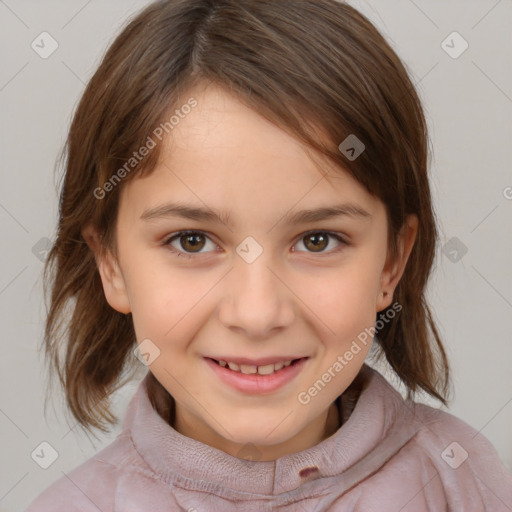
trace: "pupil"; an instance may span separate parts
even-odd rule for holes
[[[185,239],[185,243],[182,242],[182,247],[187,250],[193,249],[192,250],[199,248],[200,250],[202,247],[202,243],[200,239],[202,238],[202,235],[198,234],[192,234],[190,235],[185,235],[183,238]],[[186,246],[189,245],[189,247]]]
[[[325,248],[326,244],[327,238],[324,234],[318,233],[317,234],[313,234],[306,237],[307,242],[314,241],[312,243],[312,247],[307,247],[314,250],[319,249],[321,250]],[[308,245],[307,243],[305,244]]]

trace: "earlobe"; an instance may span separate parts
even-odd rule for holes
[[[82,231],[82,236],[95,256],[95,259],[102,282],[104,293],[107,301],[113,309],[121,313],[126,314],[131,313],[131,308],[127,291],[125,280],[119,264],[117,260],[110,250],[106,251],[101,251],[99,234],[92,225],[88,225]]]
[[[381,311],[391,305],[393,298],[394,291],[402,276],[416,239],[418,227],[418,219],[416,215],[410,214],[407,218],[399,234],[397,242],[397,253],[395,258],[388,258],[381,276],[381,284],[379,294],[377,298],[377,311]]]

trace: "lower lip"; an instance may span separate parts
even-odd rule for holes
[[[209,358],[204,358],[207,363],[223,382],[229,385],[237,390],[245,393],[256,394],[270,393],[290,382],[303,368],[308,358],[303,358],[288,366],[270,375],[249,374],[245,374],[231,370],[227,367],[223,367],[218,364]]]

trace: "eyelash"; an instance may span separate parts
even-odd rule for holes
[[[188,253],[177,249],[170,245],[171,242],[184,236],[198,234],[203,235],[214,243],[207,234],[202,231],[185,230],[171,235],[164,240],[162,244],[179,257],[185,256],[190,259],[199,256],[204,253]],[[341,245],[337,248],[333,250],[325,252],[323,251],[317,253],[309,251],[299,251],[302,252],[309,252],[309,254],[329,254],[336,253],[342,250],[344,246],[348,246],[349,244],[344,237],[337,233],[327,231],[315,230],[314,231],[310,231],[303,234],[298,238],[297,243],[307,236],[318,234],[324,234],[337,240]]]

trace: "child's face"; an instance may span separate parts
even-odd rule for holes
[[[172,129],[163,149],[159,166],[147,177],[130,181],[121,192],[117,230],[119,266],[111,275],[103,267],[102,276],[108,300],[113,307],[126,313],[131,310],[138,342],[148,338],[161,350],[149,369],[175,399],[177,409],[176,430],[234,455],[247,443],[255,444],[263,461],[312,446],[333,432],[326,432],[327,413],[334,399],[346,389],[362,366],[372,339],[361,343],[357,336],[375,324],[376,312],[388,306],[401,271],[387,262],[387,220],[384,205],[347,174],[323,162],[317,167],[296,140],[221,90],[213,87],[192,92],[199,104]],[[226,359],[244,357],[251,359],[275,356],[308,357],[299,372],[275,390],[260,392],[239,390],[223,381],[205,358]],[[143,213],[171,202],[229,215],[229,224],[164,215],[143,219]],[[368,215],[351,213],[300,224],[288,224],[287,217],[301,211],[345,204],[363,211]],[[195,237],[178,237],[165,246],[170,236],[184,230],[200,231]],[[340,242],[325,232],[338,233],[347,243]],[[313,230],[321,233],[307,237],[305,233]],[[349,350],[352,354],[351,360],[344,356]]]

